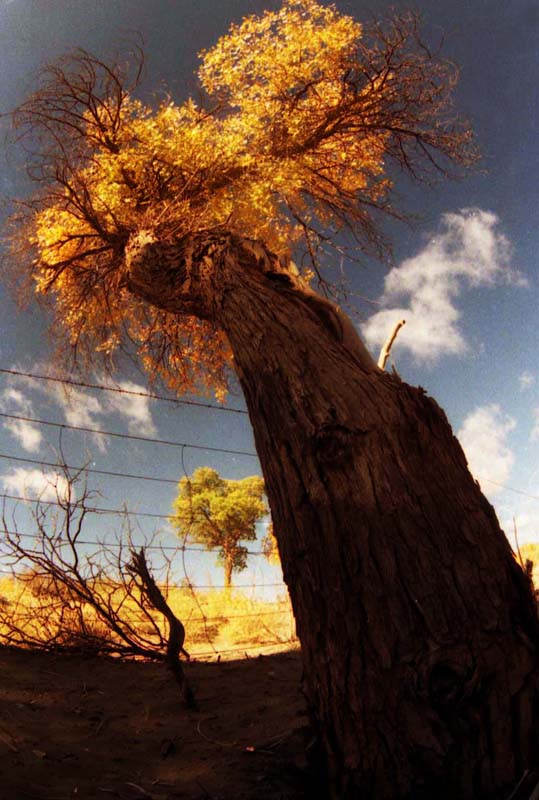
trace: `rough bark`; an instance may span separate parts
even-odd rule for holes
[[[136,243],[127,259],[130,291],[158,306],[216,321],[227,333],[247,403],[265,480],[285,577],[295,613],[304,666],[304,688],[325,759],[331,798],[386,800],[409,798],[504,798],[526,768],[538,764],[538,622],[529,584],[514,558],[494,512],[470,474],[462,451],[440,407],[423,392],[378,369],[340,314],[297,284],[276,259],[252,242],[210,235],[169,245]]]

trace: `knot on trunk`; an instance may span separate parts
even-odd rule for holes
[[[349,461],[353,458],[355,442],[358,436],[366,432],[355,429],[351,429],[339,424],[333,423],[326,423],[319,427],[314,436],[314,444],[316,456],[321,463],[337,465],[342,465]]]
[[[246,273],[270,274],[286,278],[291,268],[289,261],[280,259],[259,242],[242,238],[221,230],[194,233],[175,240],[161,239],[156,231],[142,229],[131,236],[125,248],[125,286],[138,298],[171,313],[193,315],[201,319],[217,320],[224,295],[246,279]]]
[[[466,680],[466,674],[462,674],[461,669],[449,663],[439,663],[432,670],[429,677],[429,693],[432,704],[436,707],[441,707],[448,706],[458,701],[462,695],[462,691]]]
[[[171,243],[158,240],[154,233],[148,230],[142,230],[131,236],[125,250],[125,284],[130,291],[140,299],[165,310],[173,312],[186,311],[186,304],[192,301],[190,289],[192,246],[188,237]]]
[[[451,647],[443,653],[439,653],[430,659],[426,672],[426,687],[431,705],[440,711],[444,710],[457,712],[463,704],[467,705],[478,692],[480,685],[479,671],[468,650],[464,647]]]
[[[157,240],[153,232],[149,230],[141,230],[131,236],[126,246],[125,253],[126,271],[130,274],[138,274],[144,269],[150,257],[151,250],[151,246],[156,244]]]

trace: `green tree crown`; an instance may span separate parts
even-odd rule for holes
[[[194,471],[192,476],[182,478],[179,482],[179,493],[173,504],[172,524],[179,536],[188,537],[194,542],[202,544],[209,549],[219,548],[218,561],[225,569],[225,585],[230,586],[233,572],[239,572],[246,568],[248,551],[240,542],[256,540],[256,523],[269,513],[264,494],[264,480],[258,476],[247,477],[241,480],[223,479],[215,469],[202,467]]]

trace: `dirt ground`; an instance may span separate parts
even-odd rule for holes
[[[299,688],[301,668],[297,651],[235,661],[188,664],[186,670],[200,708],[199,712],[186,711],[181,704],[179,690],[162,664],[56,655],[0,648],[0,800],[86,800],[90,798],[136,800],[295,800],[314,795],[306,787],[304,749],[308,737],[304,704]]]

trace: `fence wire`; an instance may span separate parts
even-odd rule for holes
[[[239,580],[230,588],[219,582],[193,580],[185,555],[195,554],[197,558],[218,553],[221,548],[196,545],[189,527],[181,541],[168,545],[135,529],[141,520],[154,520],[166,525],[172,517],[157,510],[138,511],[87,502],[92,493],[86,486],[94,475],[121,478],[129,482],[126,494],[137,496],[136,481],[149,481],[178,486],[179,478],[190,480],[185,461],[186,452],[196,450],[233,456],[256,457],[255,453],[243,450],[129,434],[87,426],[62,423],[23,414],[11,414],[2,409],[0,417],[7,421],[32,424],[59,431],[59,457],[55,463],[13,452],[0,453],[0,459],[54,470],[68,481],[85,481],[83,499],[32,497],[7,491],[0,494],[3,511],[3,534],[0,538],[0,642],[47,648],[61,647],[67,637],[57,627],[78,626],[78,646],[97,644],[103,618],[113,629],[116,624],[134,647],[124,647],[126,654],[140,655],[166,645],[164,628],[149,612],[143,598],[137,597],[135,587],[120,573],[131,550],[142,547],[161,562],[154,569],[163,592],[180,610],[186,630],[186,642],[192,639],[191,652],[196,658],[223,657],[240,653],[247,655],[273,649],[286,649],[297,644],[294,619],[283,580]],[[68,465],[63,455],[61,436],[64,430],[108,436],[166,448],[180,448],[183,475],[164,477]],[[52,381],[70,386],[144,397],[154,401],[174,402],[174,398],[99,384],[0,368],[0,372],[12,379]],[[95,521],[105,515],[115,517],[128,529],[128,537],[87,536]],[[202,411],[247,414],[244,410],[178,400],[176,406],[190,405]],[[6,634],[6,624],[26,602],[26,618],[18,631],[20,641],[13,635],[14,624]],[[267,554],[263,549],[245,548],[248,559],[263,559]],[[33,521],[20,526],[15,515],[23,508]],[[43,630],[50,638],[41,642],[36,619],[44,613]],[[133,619],[121,618],[130,604],[138,609]],[[258,599],[261,592],[272,596],[270,601]],[[117,597],[121,586],[127,599]],[[39,585],[36,599],[32,581]],[[62,569],[70,580],[63,582]],[[57,591],[58,598],[51,597],[51,590]]]

